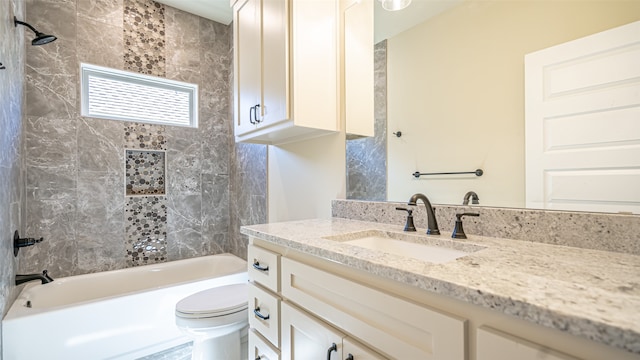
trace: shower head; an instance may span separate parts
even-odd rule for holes
[[[36,36],[32,41],[32,45],[36,46],[37,45],[43,45],[54,41],[58,38],[57,37],[53,35],[48,35],[40,32],[35,29],[34,27],[27,23],[20,21],[14,16],[14,25],[16,28],[18,24],[23,25],[27,27],[34,32]]]

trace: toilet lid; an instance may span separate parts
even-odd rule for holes
[[[246,310],[248,301],[248,288],[247,284],[234,284],[214,288],[202,291],[189,296],[179,301],[176,305],[176,314],[183,317],[214,317],[223,316]]]

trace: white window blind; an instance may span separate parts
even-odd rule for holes
[[[126,121],[131,121],[167,125],[197,127],[197,85],[172,80],[86,64],[81,64],[81,91],[82,107],[81,114],[84,116]]]

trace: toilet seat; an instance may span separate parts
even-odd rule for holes
[[[189,296],[181,300],[177,303],[175,312],[177,317],[189,319],[197,319],[221,317],[246,311],[248,307],[248,288],[247,284],[234,284],[214,288],[202,291]]]

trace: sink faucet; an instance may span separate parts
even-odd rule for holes
[[[477,194],[473,191],[470,191],[466,193],[463,199],[463,205],[468,205],[469,203],[470,197],[472,201],[472,204],[479,204],[479,198]]]
[[[41,280],[41,283],[44,284],[54,281],[54,279],[49,276],[47,270],[43,270],[42,274],[27,274],[23,275],[17,274],[16,276],[15,285],[19,285],[23,283],[35,280]]]
[[[426,234],[439,235],[440,233],[435,216],[434,210],[428,198],[424,194],[418,193],[412,196],[409,200],[408,205],[413,205],[413,206],[417,205],[417,200],[422,200],[425,205],[427,212],[427,216],[428,222],[427,226],[428,228]]]

